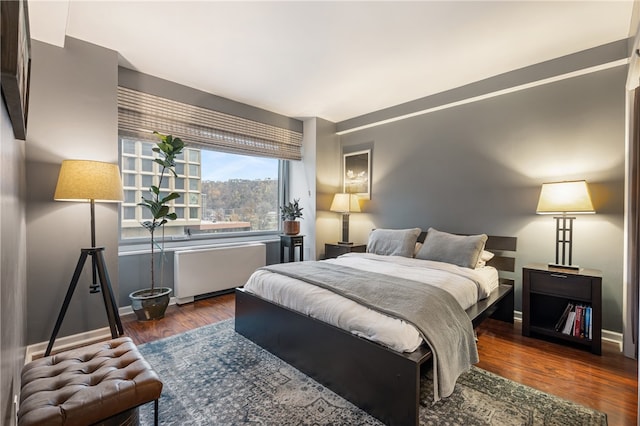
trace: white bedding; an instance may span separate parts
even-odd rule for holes
[[[400,352],[411,352],[417,349],[423,341],[417,329],[404,321],[379,313],[330,291],[296,279],[263,270],[256,270],[243,287],[248,291],[273,302],[341,328],[357,335],[379,343]],[[436,286],[450,293],[465,310],[479,300],[488,296],[490,292],[498,286],[498,274],[496,268],[488,267],[469,269],[445,263],[397,256],[384,256],[368,253],[349,253],[337,258],[323,261],[362,270],[400,277]]]

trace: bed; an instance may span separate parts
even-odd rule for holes
[[[236,293],[236,331],[292,365],[385,423],[392,425],[418,425],[420,377],[422,367],[430,363],[434,355],[427,344],[423,344],[411,352],[402,352],[311,316],[267,299],[251,292],[245,288],[237,288]],[[516,248],[516,239],[512,237],[490,237],[486,239],[483,249],[495,255],[485,263],[501,271],[498,284],[489,292],[488,296],[466,307],[465,312],[474,328],[488,316],[513,323],[513,280],[508,277],[515,271],[515,260],[513,254]],[[428,233],[422,231],[417,238],[418,243],[424,243]]]

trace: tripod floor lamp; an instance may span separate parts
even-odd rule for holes
[[[54,196],[55,201],[89,202],[91,214],[91,247],[82,249],[62,306],[55,324],[45,355],[49,356],[85,264],[88,257],[92,258],[92,283],[90,287],[90,293],[97,293],[101,290],[112,337],[115,338],[124,333],[104,259],[104,247],[97,247],[95,235],[95,202],[121,202],[123,198],[122,183],[118,166],[114,164],[102,162],[85,160],[64,160],[61,167]]]

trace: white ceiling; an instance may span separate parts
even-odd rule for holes
[[[389,2],[373,1],[286,1],[282,2],[264,1],[76,1],[29,0],[31,34],[34,39],[61,46],[66,35],[120,52],[120,65],[221,96],[293,117],[317,116],[336,122],[402,103],[516,69],[635,35],[635,22],[632,18],[633,1],[436,1]]]

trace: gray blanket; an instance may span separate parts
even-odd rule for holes
[[[452,394],[456,381],[460,374],[470,369],[471,365],[479,361],[472,324],[466,313],[454,298],[444,290],[415,281],[323,262],[309,261],[287,263],[267,266],[263,269],[307,282],[332,291],[377,311],[403,320],[415,326],[429,346],[433,354],[434,376],[434,397],[435,401]]]

